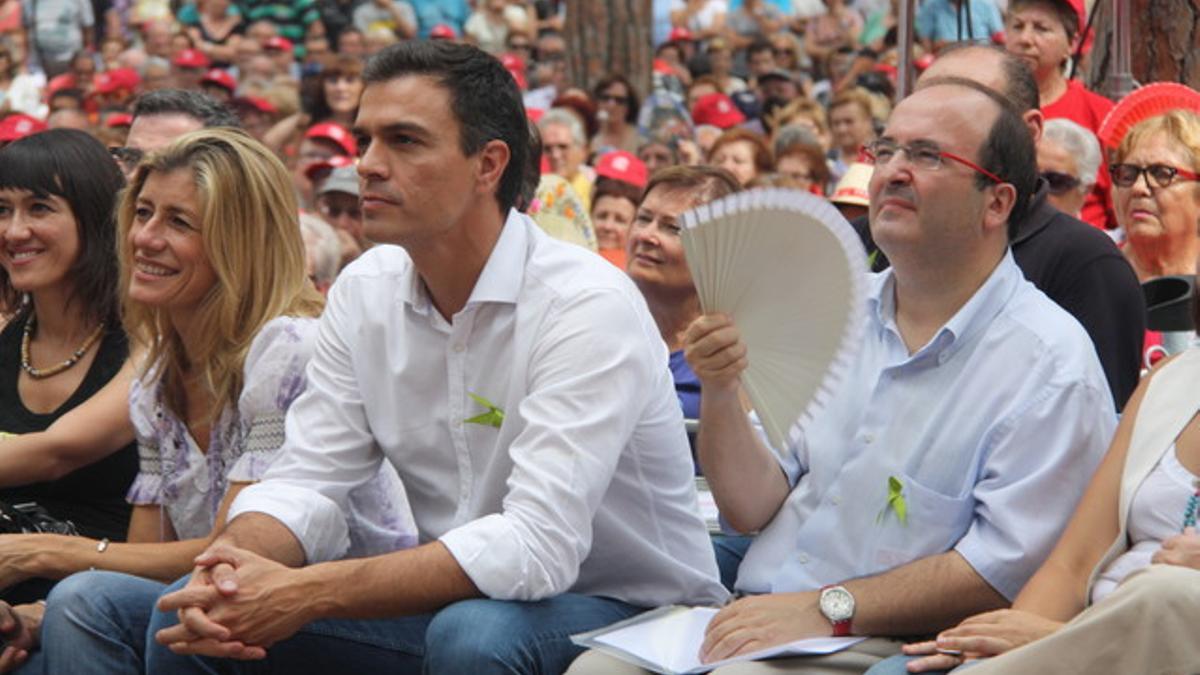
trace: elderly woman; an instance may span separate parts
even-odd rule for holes
[[[1193,673],[1200,662],[1200,642],[1195,639],[1195,627],[1200,621],[1200,537],[1195,529],[1200,512],[1200,394],[1200,345],[1196,345],[1163,363],[1142,380],[1126,407],[1109,450],[1053,552],[1013,602],[1012,609],[979,614],[940,634],[935,641],[905,646],[906,656],[893,657],[874,666],[867,675],[899,675],[906,672],[939,672],[958,666],[966,658],[983,660],[964,669],[968,675],[991,675],[999,673]],[[1146,154],[1137,162],[1179,161],[1183,158],[1149,154],[1149,147],[1167,139],[1161,130],[1173,122],[1154,117],[1134,128],[1126,140]],[[1155,181],[1144,169],[1169,164],[1131,164],[1138,156],[1123,144],[1123,162],[1113,171],[1118,183]],[[1146,219],[1157,218],[1148,199],[1142,196]],[[1200,300],[1196,298],[1191,311],[1200,326]],[[1200,273],[1200,257],[1192,252],[1192,269]],[[1186,183],[1181,186],[1193,199],[1197,185]],[[1151,169],[1165,178],[1167,171]]]
[[[1101,159],[1100,145],[1094,134],[1071,120],[1060,118],[1046,121],[1043,136],[1037,147],[1037,162],[1040,175],[1047,181],[1049,190],[1048,201],[1057,209],[1078,218],[1083,205],[1095,182]]]
[[[1190,274],[1200,250],[1200,236],[1197,232],[1197,223],[1200,218],[1200,144],[1200,115],[1191,111],[1176,110],[1139,122],[1121,141],[1109,170],[1114,184],[1113,195],[1118,221],[1127,238],[1126,253],[1140,281],[1167,275]]]
[[[709,150],[708,157],[709,164],[726,170],[736,178],[741,186],[745,187],[760,175],[771,172],[774,166],[771,150],[763,136],[747,129],[735,128],[724,132],[718,137]]]

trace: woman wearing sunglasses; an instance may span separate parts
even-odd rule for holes
[[[1140,281],[1162,276],[1191,274],[1200,251],[1200,236],[1197,232],[1197,223],[1200,218],[1200,122],[1200,115],[1185,110],[1177,110],[1143,121],[1133,128],[1119,145],[1109,171],[1114,184],[1113,197],[1118,223],[1124,230],[1128,242],[1125,251]]]
[[[1064,118],[1046,120],[1042,138],[1037,145],[1037,161],[1039,173],[1048,183],[1047,200],[1057,209],[1079,219],[1082,207],[1095,182],[1101,161],[1100,145],[1092,132],[1072,121]]]

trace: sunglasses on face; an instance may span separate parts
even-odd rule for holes
[[[1045,171],[1040,173],[1040,176],[1047,181],[1050,193],[1056,195],[1062,195],[1076,189],[1080,186],[1081,182],[1077,177],[1064,173],[1052,171]]]
[[[1195,181],[1200,180],[1200,174],[1162,164],[1153,164],[1146,166],[1140,166],[1134,164],[1122,163],[1108,166],[1110,175],[1115,185],[1125,188],[1132,187],[1145,173],[1148,187],[1152,184],[1160,188],[1169,187],[1178,178],[1189,181]]]
[[[603,103],[609,103],[623,105],[627,103],[627,98],[624,96],[605,94],[598,97],[598,102]]]
[[[324,203],[318,204],[318,210],[323,217],[327,219],[337,219],[344,215],[356,220],[360,220],[362,215],[360,206],[343,206]]]

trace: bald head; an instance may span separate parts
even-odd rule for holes
[[[932,82],[949,78],[960,78],[973,81],[1003,95],[1022,117],[1035,143],[1040,140],[1045,119],[1040,111],[1037,85],[1032,72],[1024,61],[1000,48],[983,45],[963,45],[945,49],[920,77],[917,84],[918,89]]]

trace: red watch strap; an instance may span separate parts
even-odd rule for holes
[[[832,636],[837,637],[846,637],[851,636],[851,626],[852,620],[848,619],[842,621],[832,622],[833,631]]]

